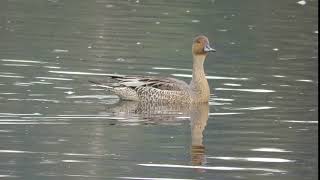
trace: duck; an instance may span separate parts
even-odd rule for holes
[[[211,46],[207,37],[203,35],[199,35],[193,39],[192,48],[193,63],[192,70],[192,78],[189,84],[181,80],[170,77],[164,77],[133,75],[122,75],[112,74],[107,77],[113,81],[111,82],[105,83],[97,81],[89,80],[89,82],[95,85],[113,93],[123,100],[145,102],[170,103],[190,104],[197,103],[204,103],[209,101],[210,91],[209,85],[204,72],[204,63],[206,58],[210,52],[216,52],[216,50]]]

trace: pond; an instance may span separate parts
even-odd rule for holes
[[[305,1],[277,0],[262,1],[248,0],[243,1],[219,0],[198,1],[194,0],[177,1],[119,0],[98,0],[94,1],[76,0],[10,0],[0,1],[0,179],[160,179],[278,179],[285,180],[318,179],[318,0]],[[116,96],[90,84],[88,80],[107,81],[107,75],[114,73],[128,75],[167,76],[190,82],[192,70],[191,44],[194,37],[200,34],[206,35],[217,51],[209,55],[205,63],[205,69],[211,92],[209,103],[190,107],[139,103],[122,101]]]

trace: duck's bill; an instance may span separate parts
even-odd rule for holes
[[[209,43],[208,45],[205,46],[204,49],[205,52],[216,52],[216,50],[210,47]]]

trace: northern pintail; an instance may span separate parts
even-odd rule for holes
[[[121,99],[126,100],[149,102],[178,103],[191,103],[208,102],[210,94],[210,90],[205,74],[203,65],[206,58],[209,52],[215,52],[216,50],[211,47],[208,38],[205,36],[201,35],[196,37],[193,41],[192,48],[193,60],[192,79],[189,85],[185,82],[174,78],[168,77],[167,78],[146,76],[113,75],[108,76],[112,79],[117,82],[107,83],[102,83],[95,81],[89,81],[92,83],[96,84],[96,86],[102,87],[109,91],[110,91],[119,96]]]

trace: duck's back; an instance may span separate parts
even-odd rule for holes
[[[127,76],[115,75],[109,77],[116,82],[111,83],[107,83],[101,84],[103,83],[92,82],[99,86],[104,87],[108,87],[109,90],[113,92],[121,98],[127,100],[141,101],[160,102],[176,103],[181,102],[191,102],[190,92],[189,94],[190,89],[188,84],[183,81],[173,78],[150,77],[134,76]]]

